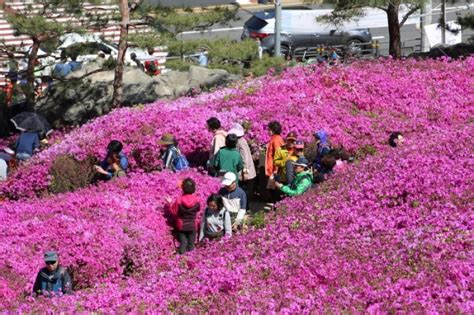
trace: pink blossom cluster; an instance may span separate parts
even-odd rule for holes
[[[329,131],[332,142],[353,151],[366,145],[380,148],[385,145],[389,132],[398,130],[404,133],[418,133],[435,126],[447,126],[468,121],[474,114],[473,106],[465,106],[474,102],[473,85],[474,57],[463,60],[417,61],[413,60],[399,61],[390,60],[356,63],[348,67],[297,67],[289,69],[279,76],[267,76],[235,87],[201,95],[194,98],[183,98],[168,102],[162,101],[139,107],[119,109],[106,116],[94,120],[68,134],[62,141],[35,157],[29,164],[13,174],[8,182],[0,185],[0,191],[11,198],[30,197],[44,193],[50,181],[49,169],[55,157],[68,152],[81,160],[89,154],[101,159],[111,138],[121,140],[130,159],[132,169],[154,169],[159,163],[159,146],[156,141],[165,133],[171,132],[176,135],[181,149],[195,166],[204,164],[212,135],[206,129],[206,120],[213,116],[218,117],[226,129],[236,122],[250,122],[249,138],[261,146],[268,141],[267,123],[272,120],[279,120],[284,127],[284,134],[291,130],[296,131],[303,140],[310,141],[315,130],[323,128]]]
[[[176,197],[181,193],[179,181],[189,176],[197,182],[197,194],[202,201],[201,210],[205,208],[205,202],[208,196],[220,188],[218,181],[195,171],[187,171],[176,174],[165,172],[146,174],[136,174],[74,192],[28,202],[7,202],[0,204],[1,235],[0,254],[0,294],[1,300],[0,309],[13,305],[24,292],[30,293],[37,271],[43,266],[42,255],[46,250],[55,250],[59,252],[61,263],[71,269],[78,291],[93,287],[98,283],[115,281],[129,274],[139,274],[145,271],[158,270],[161,263],[174,253],[173,239],[165,217],[165,196]]]
[[[90,153],[101,156],[109,140],[115,138],[123,141],[134,171],[129,177],[56,196],[0,203],[0,311],[25,312],[118,312],[239,313],[256,312],[309,313],[313,312],[386,313],[473,313],[472,276],[474,272],[472,239],[474,216],[474,161],[473,156],[474,112],[474,57],[465,60],[360,62],[348,67],[322,68],[293,68],[277,77],[265,77],[241,86],[168,103],[160,102],[142,107],[118,110],[73,131],[22,168],[2,190],[17,197],[28,197],[44,190],[48,183],[36,177],[42,174],[46,177],[53,157],[69,152],[81,159]],[[184,256],[173,256],[174,245],[163,214],[165,195],[178,196],[178,180],[190,175],[198,184],[198,193],[202,200],[220,187],[218,182],[195,171],[180,173],[146,173],[142,171],[156,163],[157,141],[163,132],[175,131],[184,152],[198,163],[212,136],[204,131],[205,120],[216,115],[227,129],[234,121],[251,121],[250,138],[260,144],[268,141],[265,125],[272,119],[281,121],[286,130],[296,130],[306,141],[310,140],[312,131],[325,128],[334,142],[354,151],[368,144],[377,149],[376,154],[352,164],[303,196],[284,199],[275,213],[267,214],[264,227],[198,249]],[[34,299],[23,294],[31,291],[35,274],[42,264],[41,253],[48,249],[58,249],[64,265],[71,268],[78,289],[74,295],[58,298]],[[400,130],[406,139],[402,146],[394,148],[387,146],[388,132]],[[147,154],[146,162],[134,160],[133,149]]]
[[[114,281],[107,279],[100,286],[78,292],[73,296],[38,301],[23,299],[14,302],[12,309],[28,312],[64,311],[141,312],[147,311],[190,313],[206,312],[215,313],[243,313],[255,311],[292,313],[331,312],[364,312],[376,314],[389,312],[472,313],[474,309],[472,291],[473,257],[472,236],[474,218],[473,185],[474,180],[472,152],[474,126],[472,122],[466,126],[429,131],[407,138],[403,146],[395,148],[388,147],[341,173],[334,175],[329,181],[301,197],[289,198],[280,203],[276,213],[267,217],[265,228],[238,235],[229,240],[199,249],[183,257],[172,257],[160,260],[147,272]]]

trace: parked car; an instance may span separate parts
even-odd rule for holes
[[[290,50],[303,51],[299,48],[305,48],[316,47],[320,45],[331,46],[346,45],[362,49],[367,48],[360,44],[371,43],[372,38],[371,31],[367,28],[353,28],[345,26],[337,27],[322,23],[317,22],[317,17],[331,12],[331,10],[318,10],[304,9],[292,10],[282,9],[282,15],[281,38],[281,48],[282,54],[288,54]],[[274,34],[275,20],[275,10],[256,12],[250,19],[245,22],[241,39],[251,38],[260,40],[263,51],[273,55],[275,38]]]
[[[84,64],[95,61],[98,57],[99,53],[103,53],[107,59],[110,57],[116,59],[118,55],[118,45],[104,40],[97,35],[87,34],[68,33],[60,37],[59,41],[60,43],[56,50],[49,53],[40,49],[37,54],[40,56],[48,56],[40,59],[43,70],[38,72],[38,76],[45,75],[51,75],[54,65],[59,61],[62,51],[65,51],[68,56],[77,55],[77,61],[84,63]],[[160,64],[165,64],[167,53],[166,51],[155,53],[151,57],[145,50],[135,47],[128,47],[124,57],[124,64],[134,66],[135,64],[131,58],[132,52],[136,55],[138,60],[143,62],[151,59],[154,60],[158,60]],[[22,50],[28,53],[31,47],[26,47]]]
[[[60,52],[64,50],[70,55],[71,53],[78,52],[78,61],[87,63],[96,60],[99,53],[104,53],[107,57],[112,56],[115,60],[118,55],[118,44],[107,42],[96,35],[88,34],[83,35],[75,33],[70,33],[61,36],[60,40],[61,44],[53,55],[59,58]],[[126,64],[132,64],[131,54],[134,53],[139,57],[149,57],[148,53],[144,50],[139,48],[129,47],[126,51],[124,59]]]

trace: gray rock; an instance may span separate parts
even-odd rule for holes
[[[111,109],[114,75],[113,71],[100,71],[98,64],[91,63],[83,66],[80,70],[73,73],[64,82],[56,82],[36,104],[35,109],[47,118],[50,123],[56,128],[69,125],[80,125],[92,118],[107,114]],[[125,68],[123,82],[123,106],[131,106],[142,103],[149,103],[161,98],[175,98],[187,94],[193,90],[200,90],[218,86],[226,85],[241,78],[239,76],[233,75],[224,70],[216,70],[192,66],[188,72],[170,71],[155,77],[150,77],[138,68]]]

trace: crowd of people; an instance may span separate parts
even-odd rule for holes
[[[207,120],[207,128],[213,135],[209,150],[209,158],[206,164],[207,173],[211,176],[220,178],[223,188],[208,198],[207,207],[203,213],[202,218],[198,218],[200,203],[194,194],[197,188],[195,182],[189,177],[182,182],[182,196],[176,200],[167,199],[169,214],[180,245],[178,252],[182,254],[193,249],[196,238],[200,241],[232,236],[232,232],[241,229],[252,201],[264,194],[258,194],[256,187],[265,186],[271,203],[281,200],[285,196],[297,196],[303,194],[313,186],[325,180],[333,171],[335,167],[343,167],[350,159],[349,153],[341,149],[335,150],[330,147],[327,133],[322,130],[314,134],[316,153],[311,162],[305,155],[305,143],[297,137],[296,132],[289,132],[284,140],[281,135],[282,127],[278,121],[269,122],[268,128],[271,138],[266,147],[264,168],[265,178],[262,182],[258,175],[258,153],[252,151],[246,138],[244,127],[238,123],[233,124],[230,130],[224,130],[218,118],[212,117]],[[114,139],[108,146],[105,159],[94,169],[100,179],[107,180],[126,175],[128,164],[127,157],[122,153],[123,145]],[[170,133],[164,133],[158,143],[162,146],[161,155],[163,169],[177,172],[188,168],[189,164],[180,150],[176,137]]]
[[[298,196],[304,194],[312,187],[325,181],[332,173],[344,168],[353,159],[345,149],[331,147],[327,133],[323,130],[315,132],[312,150],[291,130],[284,139],[281,135],[282,127],[279,122],[273,121],[268,124],[270,139],[266,146],[263,166],[258,164],[259,152],[253,152],[245,137],[246,130],[240,123],[234,123],[229,131],[223,129],[219,120],[213,117],[207,120],[207,127],[213,136],[209,149],[209,159],[206,164],[208,176],[219,177],[222,187],[207,198],[205,210],[201,211],[201,201],[196,192],[198,188],[195,181],[187,176],[180,184],[181,195],[174,200],[170,197],[165,197],[165,215],[168,219],[179,245],[177,249],[177,254],[184,254],[194,250],[196,245],[203,244],[212,241],[230,238],[243,229],[251,201],[264,196],[254,188],[265,186],[265,190],[269,192],[267,201],[276,202],[287,196]],[[59,265],[59,258],[57,252],[47,251],[44,256],[46,266],[39,271],[33,290],[35,294],[66,294],[72,291],[72,281],[66,269]],[[107,147],[105,157],[94,169],[99,179],[109,180],[126,175],[129,168],[129,161],[123,151],[123,145],[120,141],[112,140]],[[179,149],[177,140],[173,134],[165,133],[158,142],[162,146],[161,155],[164,169],[175,172],[189,168],[189,164]],[[393,147],[400,145],[404,140],[401,133],[395,132],[390,135],[388,143]],[[260,167],[263,174],[259,174]]]
[[[40,142],[40,137],[38,132],[23,131],[25,132],[21,132],[13,147],[13,149],[9,148],[4,148],[4,152],[0,152],[0,181],[7,180],[8,176],[17,166],[19,162],[26,161],[32,158],[35,153],[39,152],[41,144],[46,142],[47,140],[44,139]]]

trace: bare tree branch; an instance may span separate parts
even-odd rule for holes
[[[416,11],[420,9],[420,5],[415,5],[417,6],[412,7],[403,17],[399,24],[400,26],[401,27],[402,27],[409,17],[411,15],[416,12]]]

